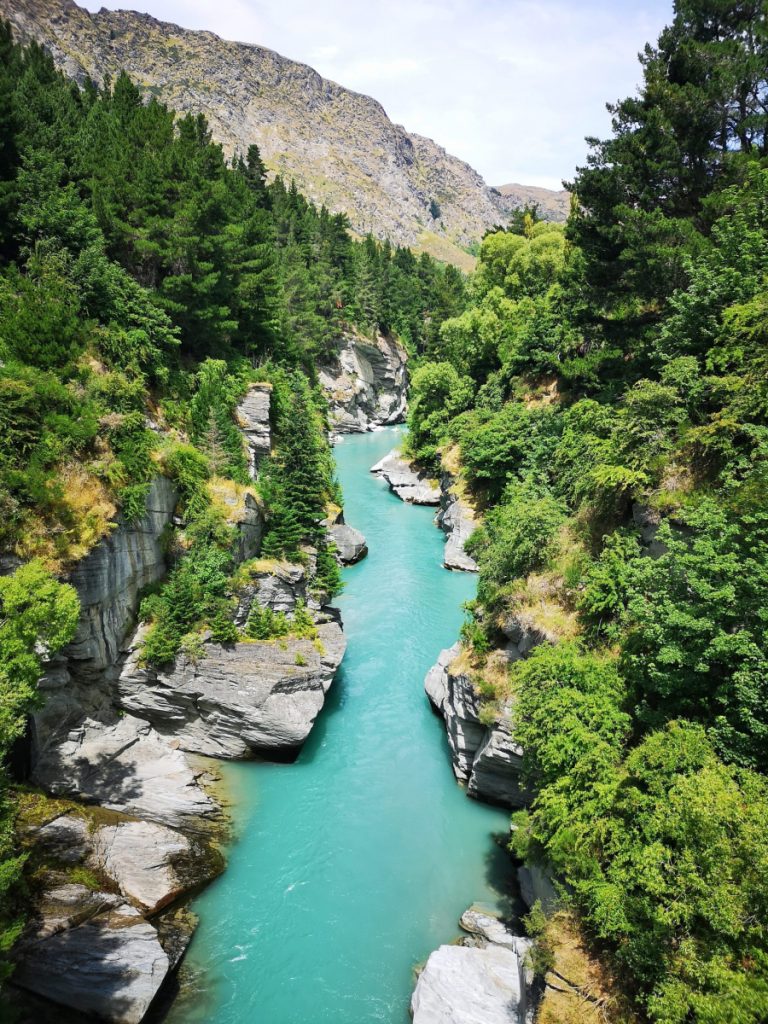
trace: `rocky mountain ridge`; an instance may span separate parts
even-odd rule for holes
[[[316,71],[261,46],[225,41],[211,32],[190,31],[133,11],[86,11],[70,0],[0,0],[0,11],[23,41],[35,40],[49,49],[58,67],[81,83],[87,76],[100,82],[125,70],[148,96],[156,96],[180,112],[205,113],[213,134],[228,154],[246,151],[249,144],[257,142],[269,171],[295,179],[300,190],[312,200],[348,214],[353,230],[423,250],[470,270],[474,260],[466,249],[478,241],[487,228],[506,221],[510,211],[528,200],[512,191],[491,189],[476,171],[432,141],[393,123],[379,102],[322,78]]]

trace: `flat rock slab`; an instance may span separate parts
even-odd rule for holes
[[[334,618],[317,624],[319,647],[308,639],[287,638],[283,641],[241,642],[226,646],[206,644],[205,657],[192,663],[181,655],[167,672],[140,666],[140,648],[136,645],[126,661],[119,683],[121,705],[127,710],[146,719],[185,750],[197,754],[232,759],[274,754],[286,755],[299,749],[313,726],[346,648],[341,624]]]
[[[131,715],[125,715],[110,724],[87,719],[70,732],[64,742],[42,751],[33,776],[34,781],[53,794],[77,797],[87,802],[168,825],[196,831],[204,830],[220,818],[220,809],[199,784],[198,775],[183,752],[159,734],[145,721]]]
[[[160,943],[156,929],[132,907],[122,905],[104,910],[83,923],[28,942],[17,965],[14,977],[14,983],[54,1002],[117,1024],[138,1024],[144,1017],[169,970],[169,960]]]
[[[439,486],[425,474],[418,472],[394,449],[371,468],[370,472],[380,476],[385,479],[393,493],[404,502],[419,505],[436,506],[440,504],[441,494]]]
[[[441,946],[431,954],[418,980],[411,1002],[411,1010],[414,1024],[524,1024],[526,1000],[522,967],[516,951],[496,945],[489,945],[484,948],[453,946]]]
[[[144,912],[153,913],[170,902],[188,888],[175,866],[182,860],[189,861],[192,853],[190,839],[171,829],[148,821],[132,821],[98,828],[91,838],[92,848],[90,863],[114,881],[122,894],[140,907]]]

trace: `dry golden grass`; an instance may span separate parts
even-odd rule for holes
[[[433,232],[425,230],[421,232],[417,241],[413,248],[416,253],[426,252],[439,261],[451,264],[467,274],[474,272],[477,264],[477,258],[464,250],[446,238]]]
[[[568,608],[563,600],[563,581],[559,575],[548,574],[531,574],[525,581],[523,587],[515,592],[508,601],[506,608],[498,617],[502,620],[511,614],[518,620],[523,628],[540,631],[550,643],[572,639],[579,633],[580,629],[576,613]]]
[[[230,479],[214,476],[207,483],[208,492],[214,507],[222,512],[228,523],[235,523],[240,522],[245,514],[246,509],[245,502],[248,494],[261,505],[261,500],[253,488],[238,483]]]
[[[115,527],[116,507],[105,484],[79,464],[73,463],[64,467],[59,478],[63,491],[59,523],[30,515],[15,549],[17,555],[24,559],[40,557],[51,571],[56,572],[82,558],[105,536]]]
[[[540,408],[561,402],[561,396],[559,391],[557,378],[551,378],[545,378],[535,387],[524,395],[522,399],[523,403],[529,408]]]
[[[536,1017],[536,1024],[640,1024],[621,990],[616,977],[588,948],[574,914],[560,910],[549,919],[546,936],[554,951],[555,961],[553,970],[547,974],[545,993]]]

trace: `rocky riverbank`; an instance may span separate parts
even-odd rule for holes
[[[69,578],[80,598],[81,612],[75,640],[50,663],[40,685],[42,704],[31,725],[29,761],[33,811],[19,816],[23,843],[35,863],[32,917],[15,950],[14,986],[75,1012],[127,1024],[140,1021],[186,951],[197,921],[184,907],[184,898],[224,867],[219,845],[228,828],[212,758],[293,758],[309,734],[345,650],[341,619],[310,587],[312,551],[302,565],[257,560],[264,526],[260,503],[248,488],[216,495],[226,504],[240,570],[235,625],[244,628],[254,607],[285,617],[288,634],[278,642],[248,639],[222,646],[203,636],[199,651],[183,653],[161,670],[141,664],[142,628],[134,630],[140,592],[166,574],[166,534],[176,527],[177,494],[169,480],[159,476],[152,482],[144,515],[136,522],[116,521],[114,528],[72,571]],[[238,409],[253,478],[271,448],[269,385],[252,385]],[[302,630],[291,635],[291,621],[302,608]],[[360,541],[346,537],[348,554]]]

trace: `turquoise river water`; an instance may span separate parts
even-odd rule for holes
[[[193,905],[202,920],[185,966],[193,981],[167,1017],[169,1024],[407,1024],[414,965],[425,960],[431,950],[457,936],[457,917],[473,900],[501,905],[506,884],[505,856],[492,837],[508,827],[508,814],[470,800],[454,780],[442,723],[432,714],[423,690],[423,677],[441,649],[455,642],[463,616],[461,604],[474,595],[475,577],[447,571],[441,566],[443,535],[433,524],[434,510],[403,505],[368,469],[400,440],[398,429],[345,438],[335,451],[344,494],[346,521],[365,532],[370,555],[344,572],[345,590],[338,600],[348,640],[347,654],[311,736],[294,765],[247,763],[227,765],[224,773],[236,796],[237,839],[230,851],[227,870]]]

